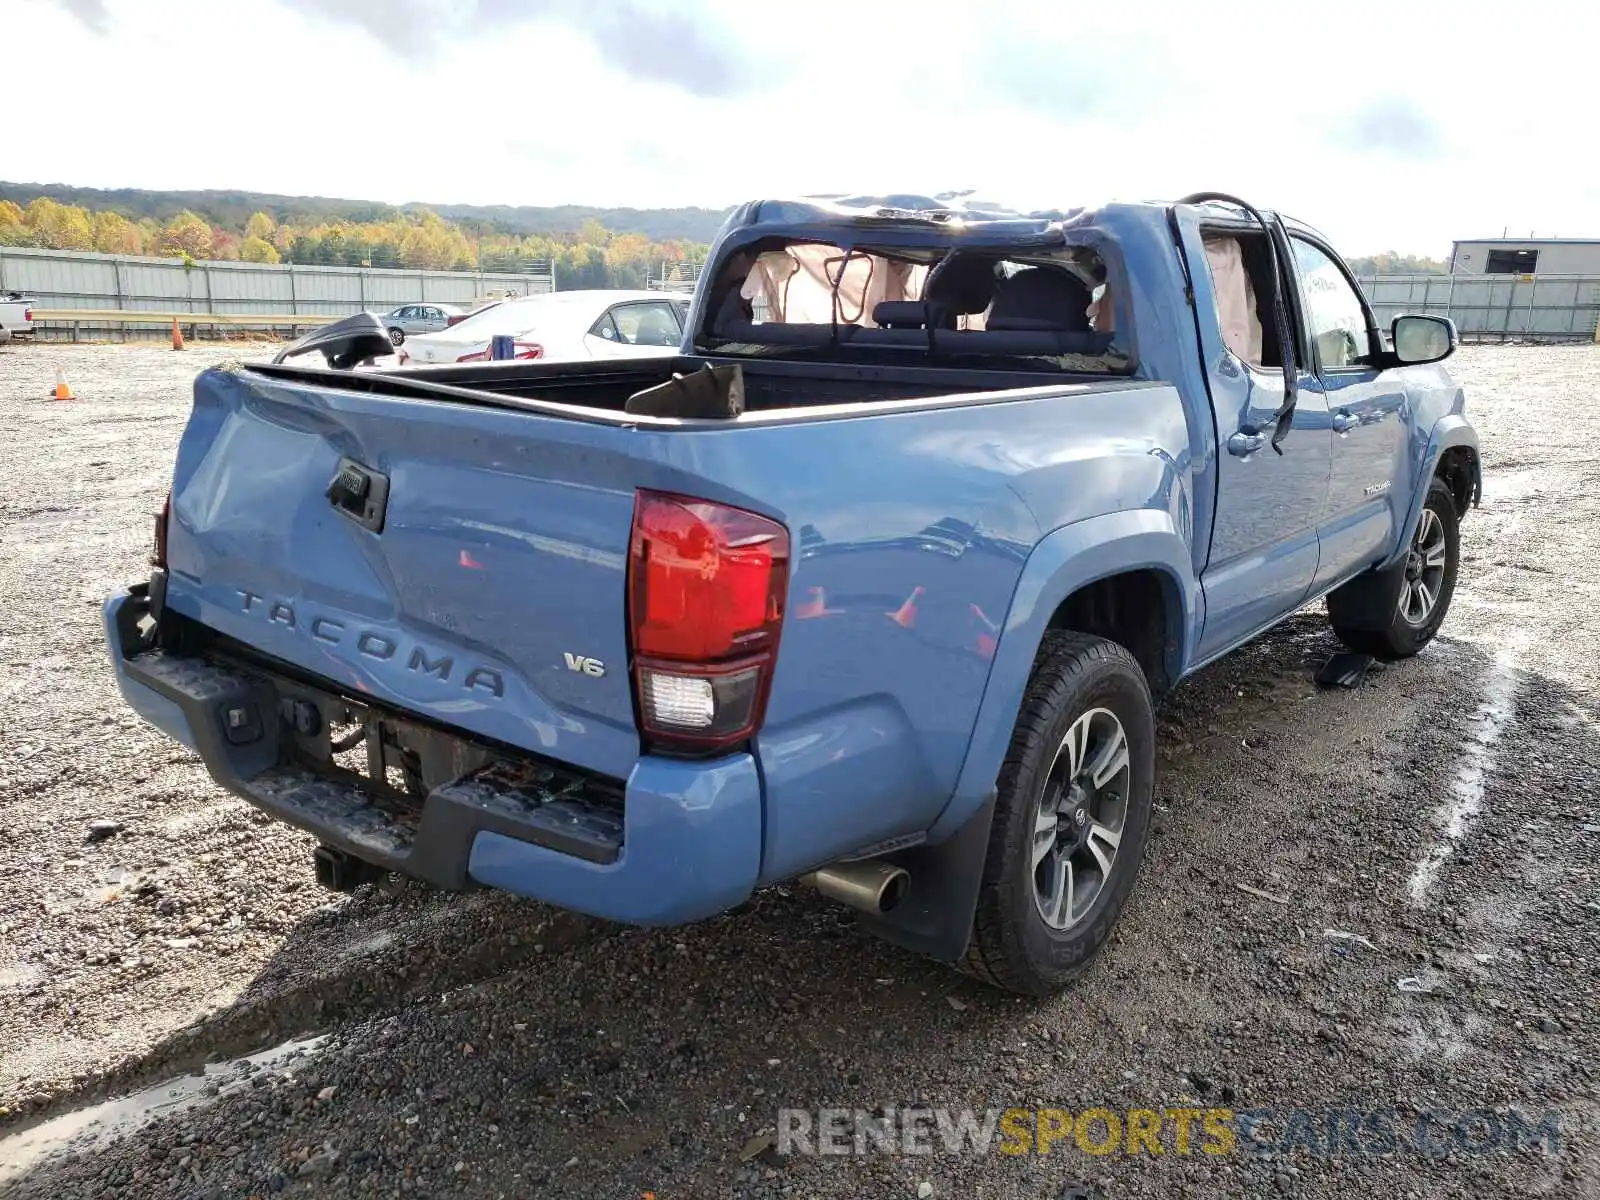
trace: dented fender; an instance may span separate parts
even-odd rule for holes
[[[1456,409],[1436,422],[1431,431],[1416,474],[1401,534],[1390,554],[1376,569],[1380,571],[1393,565],[1401,559],[1412,541],[1426,496],[1441,459],[1446,451],[1458,447],[1466,447],[1472,451],[1474,470],[1472,494],[1474,507],[1480,502],[1482,489],[1482,463],[1478,434],[1461,410],[1461,402],[1458,396]]]
[[[1042,640],[1057,609],[1070,595],[1089,584],[1119,573],[1149,569],[1159,572],[1167,583],[1167,670],[1174,681],[1187,669],[1204,619],[1204,597],[1192,569],[1190,547],[1165,509],[1140,509],[1099,515],[1055,530],[1037,545],[1025,564],[1005,622],[955,793],[928,834],[933,843],[953,834],[981,809],[994,789]]]

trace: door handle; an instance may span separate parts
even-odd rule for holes
[[[1343,433],[1356,426],[1360,423],[1359,418],[1344,409],[1334,413],[1332,417],[1332,428],[1335,432]]]
[[[1227,441],[1227,450],[1233,455],[1243,457],[1255,452],[1267,443],[1264,434],[1256,433],[1235,432]]]

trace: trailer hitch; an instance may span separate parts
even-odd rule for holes
[[[322,886],[336,892],[346,893],[365,883],[375,882],[388,873],[385,869],[354,856],[341,849],[320,844],[313,852],[313,864],[317,882]]]

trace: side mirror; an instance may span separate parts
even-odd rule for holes
[[[1440,361],[1452,354],[1459,344],[1458,332],[1452,319],[1430,315],[1402,315],[1395,318],[1391,327],[1391,339],[1395,359],[1402,365],[1419,365]]]
[[[391,354],[395,352],[382,321],[375,314],[363,312],[352,315],[318,328],[286,347],[273,358],[274,365],[311,351],[321,351],[331,369],[347,370],[366,360]]]

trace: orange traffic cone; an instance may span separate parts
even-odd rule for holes
[[[992,660],[997,650],[998,641],[996,636],[1000,627],[988,617],[978,604],[968,604],[972,614],[986,627],[986,631],[980,631],[976,637],[976,650],[985,660]]]
[[[895,611],[885,614],[890,619],[904,628],[909,629],[914,627],[917,614],[917,600],[924,594],[925,588],[919,585],[915,587],[905,602]]]
[[[55,374],[56,381],[51,398],[56,401],[70,401],[76,399],[67,382],[62,368],[57,367]]]
[[[809,591],[810,599],[795,606],[792,614],[795,619],[806,619],[838,614],[844,610],[828,608],[824,587],[812,587]]]
[[[184,340],[176,317],[174,317],[172,323],[172,349],[176,351],[181,351],[185,349]]]

